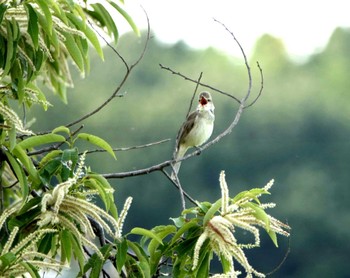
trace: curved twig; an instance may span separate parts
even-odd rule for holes
[[[126,151],[138,149],[150,147],[156,145],[158,145],[169,141],[172,139],[164,139],[162,140],[145,144],[141,145],[133,146],[129,147],[113,148],[113,152]],[[98,149],[94,150],[87,151],[84,153],[88,154],[100,152],[106,152],[106,150],[101,149]]]
[[[257,60],[257,66],[259,70],[260,74],[261,85],[260,86],[259,92],[256,98],[248,105],[244,107],[244,109],[248,108],[254,105],[256,102],[260,97],[262,93],[264,86],[264,78],[262,68],[261,68],[259,63]]]

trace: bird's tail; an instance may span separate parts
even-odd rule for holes
[[[188,148],[181,146],[180,145],[178,149],[174,154],[174,158],[175,160],[180,159],[184,156]],[[181,165],[181,161],[179,162],[175,162],[177,163],[173,164],[173,171],[170,178],[175,179],[175,177],[178,173]]]

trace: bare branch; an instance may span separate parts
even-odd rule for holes
[[[160,144],[170,141],[172,139],[166,139],[162,140],[145,144],[141,145],[133,146],[129,147],[115,148],[112,150],[115,152],[122,151],[126,151],[138,149],[145,148]],[[106,152],[106,150],[98,149],[94,150],[91,150],[84,153],[89,154],[99,152]]]
[[[161,170],[164,175],[169,179],[176,188],[180,190],[179,186],[171,177],[165,170],[164,168]],[[187,199],[195,205],[197,205],[197,202],[189,195],[188,194],[186,191],[182,190],[182,192]]]
[[[187,113],[186,118],[188,117],[191,111],[194,99],[198,89],[200,80],[201,80],[203,73],[204,72],[201,72],[199,78],[197,80],[196,86],[190,102],[189,108]]]
[[[181,196],[182,209],[184,210],[186,209],[186,205],[184,196],[184,192],[179,179],[176,173],[175,178],[175,180],[173,181],[177,186],[178,190],[179,188],[180,198]],[[171,164],[172,171],[175,172],[176,172],[174,168],[174,166],[175,165]],[[168,176],[168,173],[163,169],[162,172]]]
[[[194,83],[198,83],[199,85],[212,90],[229,97],[234,99],[236,102],[240,103],[240,100],[231,94],[218,89],[210,85],[199,82],[196,80],[186,76],[179,72],[177,72],[168,67],[164,66],[161,64],[158,65],[163,69],[168,71],[175,75],[179,76],[188,81],[190,81]]]
[[[116,173],[102,174],[103,177],[107,179],[116,178],[121,178],[132,177],[141,175],[148,174],[155,171],[160,171],[166,167],[170,166],[174,161],[175,160],[168,160],[152,166],[150,166],[150,167],[137,170]]]

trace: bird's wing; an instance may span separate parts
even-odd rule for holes
[[[190,113],[186,120],[181,127],[177,136],[176,143],[176,149],[178,149],[180,144],[188,134],[189,132],[193,127],[198,113],[196,112],[198,111],[192,111],[194,112]]]

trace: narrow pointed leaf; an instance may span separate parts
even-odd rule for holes
[[[53,143],[63,142],[65,141],[65,137],[62,136],[57,134],[49,133],[51,134],[42,135],[38,135],[30,137],[17,144],[17,146],[19,146],[23,149],[30,149],[41,145]]]
[[[103,51],[102,49],[98,39],[94,31],[80,19],[74,15],[72,14],[67,14],[67,16],[72,23],[80,30],[82,31],[93,46],[98,54],[103,61],[104,59]]]
[[[73,35],[70,34],[66,32],[63,32],[66,39],[65,39],[64,43],[70,55],[81,72],[84,73],[84,60],[83,55],[80,50],[73,36]]]
[[[29,21],[28,22],[28,32],[32,40],[35,50],[39,49],[38,48],[38,40],[39,34],[38,21],[38,17],[33,7],[29,4],[26,5],[26,6],[28,10]]]
[[[142,228],[136,227],[131,230],[129,234],[135,234],[143,236],[154,239],[160,244],[163,245],[162,239],[155,234],[155,233],[149,230]]]
[[[36,1],[38,4],[46,19],[47,25],[47,29],[51,35],[52,32],[53,26],[52,20],[52,16],[49,7],[48,1],[44,0],[36,0]]]
[[[116,157],[111,146],[103,139],[97,136],[91,134],[83,133],[78,133],[80,134],[76,137],[85,140],[105,150],[115,159],[116,159]]]
[[[114,2],[110,1],[108,2],[122,15],[129,24],[132,29],[133,29],[134,33],[138,36],[140,36],[140,32],[136,25],[128,13],[124,10],[118,5]]]
[[[6,155],[8,160],[11,165],[12,170],[13,169],[16,176],[20,184],[21,188],[22,197],[23,203],[26,201],[27,197],[29,194],[29,188],[25,174],[22,168],[17,161],[9,152],[5,151],[5,155]]]

